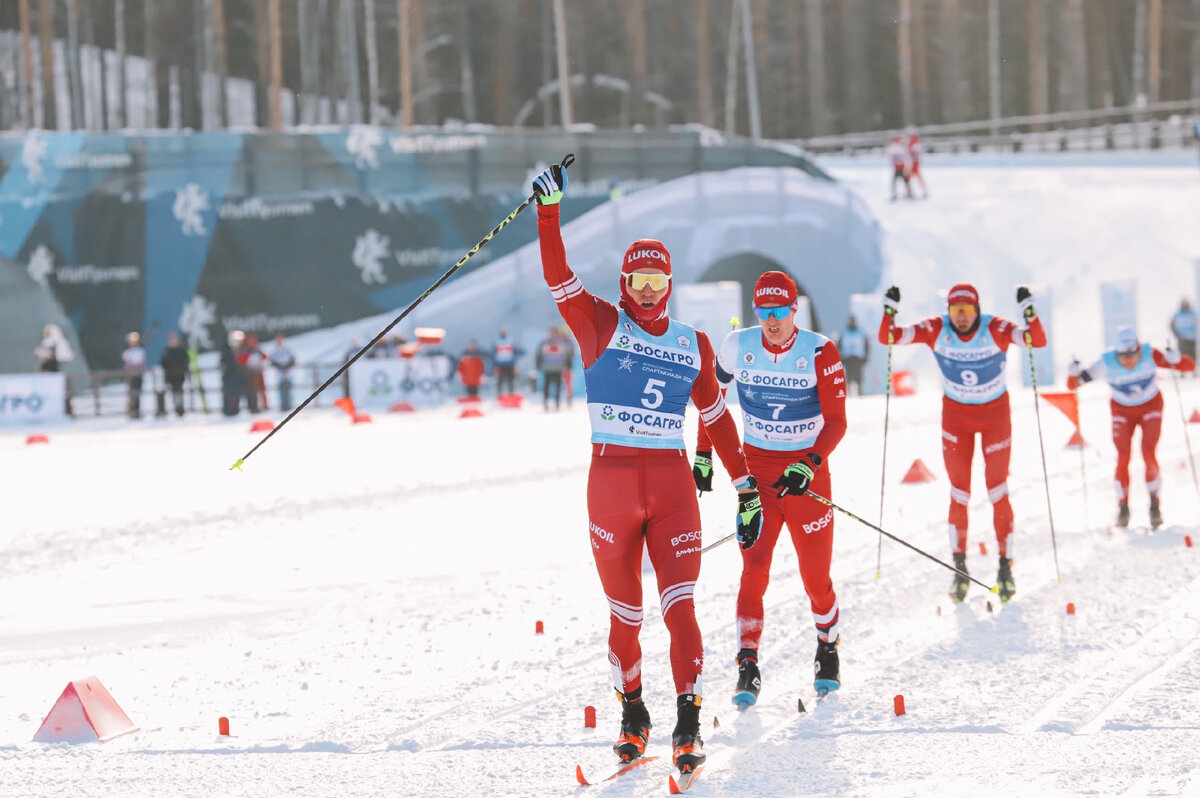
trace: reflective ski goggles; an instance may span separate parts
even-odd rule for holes
[[[977,312],[974,304],[956,303],[948,306],[948,312],[951,317],[961,312],[970,315],[975,315]]]
[[[793,311],[791,305],[785,305],[781,306],[766,307],[756,306],[753,309],[755,316],[761,321],[766,321],[771,318],[781,320],[791,315]]]
[[[627,275],[626,280],[627,286],[633,291],[642,291],[647,285],[654,291],[660,291],[665,289],[669,284],[671,277],[669,274],[659,273],[643,274],[634,272]]]

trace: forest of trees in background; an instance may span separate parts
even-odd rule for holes
[[[232,122],[229,88],[237,78],[250,88],[249,114],[255,126],[371,123],[401,127],[459,122],[534,127],[561,124],[555,30],[563,31],[572,83],[570,121],[610,128],[695,123],[747,134],[757,105],[763,137],[792,139],[839,133],[1200,98],[1200,0],[1,0],[0,5],[0,129],[221,128]],[[758,103],[751,102],[746,86],[756,84]],[[753,71],[747,73],[746,49],[753,53]]]

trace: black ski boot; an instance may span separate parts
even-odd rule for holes
[[[1012,562],[1011,558],[1001,556],[999,559],[999,567],[997,577],[997,585],[999,589],[999,595],[1002,602],[1007,603],[1016,592],[1015,581],[1012,574],[1011,567]]]
[[[1158,529],[1163,523],[1159,501],[1157,495],[1151,495],[1150,500],[1150,511],[1149,509],[1150,522],[1152,529]]]
[[[1127,502],[1119,502],[1118,507],[1118,513],[1116,523],[1117,526],[1122,527],[1128,527],[1130,518],[1130,512]]]
[[[737,687],[732,701],[740,709],[745,709],[755,704],[761,688],[761,678],[757,663],[757,652],[750,649],[741,649],[736,658],[738,666],[738,674]]]
[[[960,603],[965,600],[968,590],[970,582],[965,576],[968,572],[966,562],[966,552],[962,553],[954,553],[953,558],[954,566],[959,573],[955,573],[950,592],[950,596],[955,603]]]
[[[822,695],[836,690],[840,687],[840,664],[837,646],[840,641],[840,637],[831,642],[824,641],[819,639],[814,661],[814,688],[818,694]]]
[[[647,708],[641,698],[641,687],[624,695],[618,691],[618,696],[622,703],[622,719],[620,736],[612,748],[621,762],[630,762],[641,757],[644,753],[650,730],[652,726]]]
[[[673,751],[672,762],[681,773],[693,772],[705,763],[706,757],[699,731],[699,718],[701,697],[694,694],[684,694],[677,697],[678,721],[672,735]]]

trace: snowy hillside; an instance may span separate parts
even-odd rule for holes
[[[258,440],[246,419],[79,423],[45,430],[49,445],[24,445],[30,430],[0,430],[0,479],[8,487],[9,520],[0,529],[0,795],[659,795],[667,792],[665,758],[603,786],[577,787],[573,771],[605,772],[619,717],[606,658],[608,611],[591,560],[584,503],[589,452],[584,408],[502,410],[488,402],[483,419],[458,419],[455,407],[354,425],[335,410],[306,410],[232,474],[226,469]],[[1180,412],[1200,408],[1200,379],[1175,382],[1164,371],[1163,529],[1149,533],[1140,459],[1133,463],[1133,529],[1115,531],[1107,388],[1091,385],[1081,392],[1085,456],[1064,447],[1072,428],[1055,409],[1040,404],[1054,523],[1051,529],[1032,392],[1013,390],[1016,599],[1005,607],[977,587],[957,609],[946,598],[951,573],[886,539],[876,579],[877,533],[838,514],[833,575],[842,610],[842,690],[816,705],[810,688],[815,635],[790,546],[776,550],[762,649],[763,695],[756,709],[733,711],[734,606],[741,560],[733,543],[706,553],[696,597],[707,662],[702,720],[709,760],[695,795],[1200,795],[1200,548],[1200,508]],[[903,286],[902,322],[937,311],[936,291],[969,278],[1003,315],[1016,314],[1011,287],[1028,280],[1053,290],[1056,362],[1099,353],[1098,280],[1136,278],[1141,324],[1161,347],[1168,312],[1194,290],[1191,259],[1200,255],[1200,169],[1176,155],[1173,161],[1102,164],[1023,158],[1012,167],[981,161],[929,158],[930,201],[888,203],[882,162],[830,161],[828,167],[868,199],[887,231],[893,281]],[[883,527],[945,560],[948,485],[940,456],[938,392],[923,378],[920,394],[891,401]],[[104,744],[40,744],[30,740],[67,681],[96,674],[141,730]],[[831,460],[834,502],[872,522],[879,518],[883,396],[850,400],[850,432]],[[667,637],[651,590],[643,633],[646,698],[654,722],[648,753],[669,755],[674,703],[667,664]],[[977,462],[969,567],[983,582],[995,581],[995,543]],[[732,532],[733,491],[726,483],[701,501],[707,542]],[[928,485],[902,485],[901,476],[918,457],[939,477]],[[898,349],[897,363],[926,371],[932,356]],[[597,729],[582,725],[586,705],[596,706]],[[1192,449],[1200,449],[1200,425],[1189,425]],[[229,717],[231,736],[217,735],[220,716]],[[908,714],[892,712],[900,693]]]

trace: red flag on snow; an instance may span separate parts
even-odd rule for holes
[[[1053,406],[1060,410],[1075,427],[1078,432],[1079,427],[1079,413],[1077,397],[1074,392],[1043,392],[1039,395]]]

